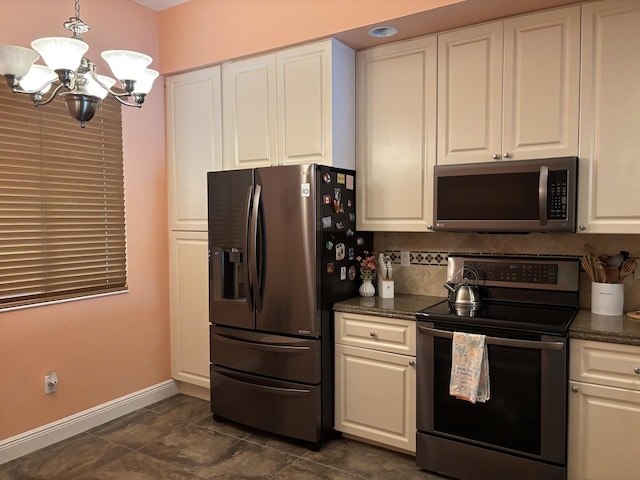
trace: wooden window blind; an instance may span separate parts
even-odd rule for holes
[[[5,85],[1,85],[0,94],[0,308],[4,308],[117,291],[126,289],[126,251],[121,109],[118,103],[110,97],[104,100],[93,119],[83,128],[69,114],[63,100],[58,98],[48,105],[35,108],[28,95],[15,94]]]

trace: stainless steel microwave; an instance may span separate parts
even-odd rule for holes
[[[577,156],[545,159],[434,166],[434,230],[439,231],[524,233],[522,232],[576,232],[577,175],[578,161]]]

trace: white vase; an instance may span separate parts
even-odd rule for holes
[[[375,288],[373,284],[371,279],[363,279],[362,284],[359,289],[359,292],[362,297],[370,297],[374,296],[375,292]]]

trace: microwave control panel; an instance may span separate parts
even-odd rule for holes
[[[563,220],[567,218],[568,190],[567,170],[549,171],[548,194],[548,219]]]

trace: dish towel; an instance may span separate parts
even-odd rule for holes
[[[478,402],[485,402],[490,399],[489,367],[488,356],[485,339],[485,335],[454,332],[452,346],[452,362],[450,384],[450,395],[460,399],[468,401],[474,404]]]

